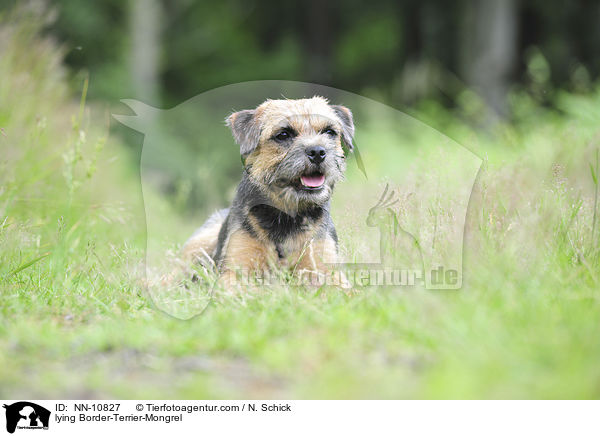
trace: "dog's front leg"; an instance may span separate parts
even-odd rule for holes
[[[299,254],[295,269],[301,283],[306,283],[315,286],[320,286],[324,284],[329,284],[345,288],[351,287],[343,272],[334,270],[338,259],[337,250],[337,243],[330,237],[328,236],[322,239],[312,240],[307,242]]]
[[[277,255],[275,249],[271,244],[267,244],[254,237],[244,230],[238,230],[230,235],[225,247],[223,260],[221,268],[221,275],[220,282],[223,288],[227,290],[243,289],[248,287],[253,280],[254,274],[256,274],[260,277],[265,277],[269,269],[269,265]]]

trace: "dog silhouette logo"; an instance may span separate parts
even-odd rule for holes
[[[14,433],[16,429],[48,429],[50,416],[51,412],[43,407],[31,402],[22,401],[7,405],[2,406],[6,409],[6,428],[9,433]]]
[[[179,319],[189,319],[203,313],[212,300],[217,266],[208,252],[199,252],[200,265],[192,265],[180,259],[179,241],[165,236],[171,232],[164,220],[166,203],[157,200],[157,193],[163,193],[177,211],[203,211],[199,224],[212,217],[216,229],[225,212],[212,215],[229,203],[233,188],[250,166],[226,125],[225,118],[233,112],[256,107],[270,99],[309,99],[316,95],[352,110],[356,132],[352,138],[354,152],[347,154],[346,183],[337,183],[329,207],[336,223],[341,250],[333,267],[349,272],[351,277],[364,272],[390,272],[393,286],[403,285],[403,276],[416,279],[408,282],[430,289],[461,289],[463,274],[463,249],[469,204],[483,160],[478,154],[416,118],[374,100],[342,90],[310,83],[272,80],[232,84],[204,92],[170,108],[160,109],[133,99],[120,100],[129,108],[126,114],[113,114],[113,118],[125,126],[143,134],[140,162],[140,174],[147,237],[143,279],[145,288],[155,308]],[[297,199],[284,189],[284,197],[273,202],[274,196],[252,195],[247,207],[282,204],[286,214],[295,220]],[[280,177],[273,185],[277,188],[289,177]],[[266,171],[264,177],[271,181],[275,176]],[[181,276],[172,277],[171,272],[180,269]]]

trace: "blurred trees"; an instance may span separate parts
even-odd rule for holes
[[[104,0],[98,3],[81,0],[29,0],[35,9],[47,5],[45,32],[62,43],[74,88],[80,90],[83,76],[90,78],[88,97],[118,105],[118,99],[135,98],[155,107],[170,108],[201,93],[230,84],[265,79],[313,82],[360,94],[400,108],[418,106],[420,118],[446,132],[455,123],[457,113],[470,124],[488,126],[501,116],[534,123],[538,113],[555,104],[560,111],[558,87],[581,93],[593,87],[600,71],[600,57],[596,54],[600,43],[600,3],[596,0],[454,0],[373,0],[367,3],[356,0],[308,0],[301,2],[238,0],[203,2],[192,0]],[[240,101],[237,94],[231,101],[213,105],[208,109],[176,112],[176,120],[168,119],[159,144],[165,144],[165,154],[151,164],[156,183],[183,209],[219,206],[239,176],[240,166],[235,148],[221,120]],[[131,146],[136,164],[140,161],[141,134],[113,125]],[[13,8],[18,0],[0,0],[0,15]],[[455,108],[450,117],[444,107]],[[216,187],[207,193],[206,186]],[[232,146],[214,147],[226,143]]]
[[[496,114],[503,116],[507,116],[507,105],[506,96],[509,90],[510,81],[516,62],[516,50],[518,19],[516,4],[516,0],[474,0],[465,4],[462,73],[466,80],[483,98]]]
[[[342,0],[291,2],[232,0],[217,2],[201,2],[189,0],[143,0],[88,2],[81,0],[55,0],[51,4],[59,11],[58,20],[48,29],[68,45],[67,62],[76,70],[86,69],[91,72],[91,96],[112,99],[138,96],[151,104],[171,106],[208,89],[248,80],[271,79],[311,81],[373,96],[393,105],[411,104],[425,98],[433,98],[451,105],[462,90],[472,87],[496,113],[507,116],[506,95],[513,86],[527,86],[531,81],[530,61],[533,52],[549,65],[549,83],[554,86],[585,88],[600,72],[600,61],[596,48],[600,45],[600,2],[593,0],[460,0],[453,2],[438,0],[374,0],[367,3],[356,0]]]
[[[130,64],[131,78],[135,97],[145,101],[158,101],[160,85],[159,79],[160,71],[159,61],[161,42],[161,20],[162,14],[160,0],[130,0],[130,21],[129,25],[131,34]]]

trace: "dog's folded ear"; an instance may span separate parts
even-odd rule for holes
[[[240,152],[243,157],[251,153],[258,145],[260,137],[260,128],[259,123],[255,116],[255,110],[244,110],[232,113],[232,114],[226,118],[226,124],[231,130],[235,141],[240,147]]]
[[[342,140],[345,145],[350,152],[352,152],[354,148],[353,141],[355,131],[352,112],[346,107],[341,105],[332,105],[332,107],[342,124]]]

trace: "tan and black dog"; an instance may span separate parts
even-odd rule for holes
[[[225,120],[240,148],[245,170],[231,207],[214,213],[194,234],[182,248],[185,261],[216,265],[225,283],[235,281],[235,271],[247,271],[265,270],[274,265],[293,267],[295,271],[328,272],[337,259],[337,234],[329,212],[330,200],[335,184],[342,179],[346,165],[346,153],[353,150],[354,123],[351,111],[343,106],[331,105],[322,96],[308,99],[290,100],[268,100],[256,108],[233,113]]]

